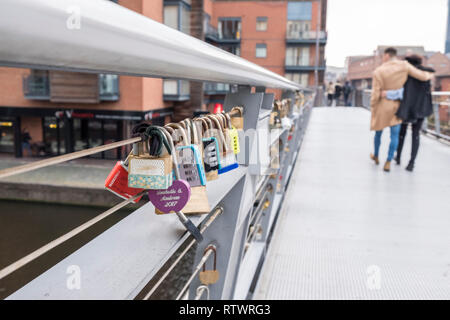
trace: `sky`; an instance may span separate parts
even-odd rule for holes
[[[447,0],[328,0],[327,19],[328,40],[326,48],[327,65],[331,66],[344,67],[346,56],[359,55],[371,55],[378,45],[401,45],[424,46],[426,51],[444,51],[447,25]]]

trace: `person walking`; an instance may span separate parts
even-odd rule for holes
[[[24,152],[25,150],[25,156],[31,156],[31,146],[30,142],[32,139],[29,132],[27,128],[24,128],[22,131],[21,135],[22,143],[22,148]]]
[[[401,157],[404,141],[409,123],[412,123],[412,143],[411,156],[408,164],[405,170],[413,171],[420,143],[420,132],[424,119],[433,113],[431,90],[431,81],[420,81],[410,76],[409,76],[404,86],[403,98],[396,114],[402,121],[399,137],[399,141],[395,161],[399,165],[401,161]],[[422,64],[422,58],[416,55],[413,55],[405,58],[405,60],[418,69],[424,71],[434,73],[435,69],[424,67]]]
[[[343,86],[344,102],[345,106],[351,106],[351,104],[349,100],[350,95],[352,91],[352,88],[349,81],[346,81],[344,87]]]
[[[336,106],[338,106],[342,91],[342,87],[339,81],[338,81],[335,86],[335,95],[334,95]]]
[[[422,81],[427,81],[432,78],[432,74],[425,71],[419,70],[406,61],[397,60],[397,52],[395,48],[389,47],[384,51],[383,60],[383,64],[374,71],[372,83],[371,106],[371,117],[370,130],[375,131],[374,142],[374,153],[369,156],[378,166],[379,162],[379,150],[381,142],[381,136],[384,128],[390,127],[390,142],[387,159],[383,168],[386,172],[390,172],[390,165],[398,146],[398,144],[401,120],[396,115],[400,102],[397,100],[389,100],[384,96],[383,91],[401,89],[407,81],[408,75]]]
[[[335,92],[335,87],[333,83],[334,82],[329,82],[327,88],[328,106],[332,106]]]

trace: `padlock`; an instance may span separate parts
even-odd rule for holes
[[[209,245],[205,250],[204,254],[205,254],[210,250],[212,250],[214,255],[213,259],[213,270],[206,270],[206,261],[203,265],[203,269],[199,274],[199,279],[201,283],[205,285],[209,285],[217,283],[219,279],[220,275],[218,270],[217,269],[217,254],[216,247],[212,245]]]
[[[169,127],[175,129],[175,133],[183,139],[183,145],[176,146],[177,152],[177,157],[179,168],[180,174],[180,178],[187,181],[191,187],[206,185],[206,178],[204,170],[201,159],[200,151],[196,145],[191,143],[191,137],[187,134],[187,130],[179,124],[168,124],[165,128]],[[186,128],[190,127],[185,124]],[[189,128],[189,133],[191,131]]]
[[[243,130],[244,128],[243,108],[238,106],[235,107],[234,106],[230,112],[230,113],[232,124],[235,128],[239,130]]]
[[[199,242],[203,241],[203,237],[199,229],[193,224],[191,220],[186,217],[182,210],[188,202],[191,194],[190,185],[185,181],[180,179],[179,169],[176,155],[172,157],[175,179],[172,186],[165,190],[149,190],[148,195],[149,199],[160,213],[169,213],[174,212],[187,230]],[[159,130],[165,138],[165,143],[167,143],[167,150],[175,150],[171,135],[169,133],[164,127],[154,127]]]
[[[124,161],[118,161],[108,176],[105,181],[105,188],[109,191],[122,198],[127,200],[135,196],[145,189],[134,188],[128,187],[128,165],[129,157]],[[142,197],[139,197],[132,202],[138,203]]]
[[[166,138],[162,132],[154,126],[148,126],[146,133],[149,138],[147,141],[143,142],[143,151],[139,150],[139,146],[135,144],[133,147],[133,153],[130,157],[128,183],[129,187],[136,188],[160,190],[169,188],[173,184],[172,161],[171,150]],[[163,144],[166,148],[168,154],[163,154]],[[153,146],[152,148],[149,143]]]
[[[208,181],[214,180],[218,178],[218,172],[220,160],[220,155],[218,142],[215,137],[210,136],[211,131],[210,130],[211,125],[210,124],[211,120],[207,119],[206,117],[198,118],[202,123],[203,132],[203,136],[202,141],[204,150],[203,159],[206,177]]]
[[[219,168],[218,173],[223,174],[234,169],[238,168],[238,165],[236,161],[236,157],[230,145],[230,139],[226,140],[222,125],[219,119],[224,115],[218,114],[213,115],[209,115],[207,116],[214,124],[216,128],[214,131],[219,144],[219,148],[221,153],[220,155]]]
[[[191,186],[191,196],[189,201],[183,210],[184,214],[205,214],[210,213],[211,209],[206,189],[206,185],[199,185],[197,186]],[[189,119],[185,119],[185,124],[187,132],[191,134],[191,145],[194,145],[199,151],[199,166],[205,180],[206,180],[202,159],[202,143],[200,134],[200,130],[198,130],[197,124]]]
[[[229,135],[231,140],[231,144],[233,151],[236,155],[240,153],[240,147],[238,130],[232,125],[231,118],[228,113],[223,114],[226,118],[228,126]]]

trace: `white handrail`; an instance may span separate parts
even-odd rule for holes
[[[277,88],[288,90],[299,90],[301,86],[277,74],[239,57],[155,21],[149,18],[109,1],[97,0],[1,0],[0,5],[0,65],[52,69],[58,69],[102,73],[107,73],[166,78],[175,78]]]

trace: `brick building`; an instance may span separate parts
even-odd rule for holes
[[[356,88],[370,88],[371,86],[373,71],[382,64],[382,58],[384,51],[388,46],[378,46],[373,55],[367,56],[355,56],[347,57],[348,72],[347,76],[347,80],[351,81],[352,85]],[[397,50],[399,59],[403,59],[406,55],[415,54],[425,58],[429,55],[422,46],[394,46]]]
[[[28,131],[32,139],[32,155],[58,155],[128,138],[132,125],[143,120],[150,120],[158,124],[191,116],[195,110],[213,108],[215,103],[222,103],[229,88],[228,84],[191,82],[177,79],[158,79],[123,76],[88,74],[57,71],[34,70],[14,68],[0,68],[0,153],[11,153],[21,157],[23,152],[22,139],[24,130]],[[312,86],[315,82],[315,70],[318,70],[318,82],[322,83],[325,69],[324,50],[326,42],[326,18],[327,0],[302,1],[298,0],[255,0],[251,1],[227,0],[112,0],[120,5],[233,53],[306,86]],[[118,149],[95,156],[104,158],[123,158],[125,150]],[[318,65],[316,69],[316,43],[318,43]]]

